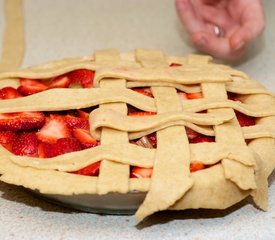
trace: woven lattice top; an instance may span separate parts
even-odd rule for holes
[[[93,108],[89,115],[90,134],[100,142],[99,146],[80,151],[73,152],[47,159],[31,157],[15,156],[4,148],[0,148],[0,166],[1,180],[10,183],[20,185],[46,193],[70,195],[75,194],[105,194],[110,192],[127,193],[135,190],[147,193],[146,197],[136,214],[137,218],[141,219],[157,211],[166,209],[211,208],[223,209],[234,204],[247,196],[252,195],[257,205],[263,209],[267,209],[267,178],[275,166],[275,147],[274,143],[275,131],[275,96],[257,82],[249,79],[247,75],[230,67],[211,63],[211,57],[192,55],[185,58],[165,56],[161,51],[137,49],[134,53],[120,54],[113,50],[97,51],[93,57],[67,59],[12,72],[0,72],[1,86],[18,86],[18,78],[40,79],[42,81],[79,69],[88,69],[96,72],[92,88],[55,88],[24,97],[0,101],[0,113],[43,111],[59,111],[75,109]],[[101,160],[99,176],[83,176],[71,173]],[[191,144],[186,131],[187,128],[206,136],[211,136],[216,141]],[[132,166],[143,168],[153,168],[152,178],[130,178],[130,170]],[[157,148],[148,148],[131,142],[153,133],[156,133]],[[251,126],[240,126],[236,116],[236,111],[256,119],[256,124]],[[201,92],[203,97],[197,99],[187,100],[180,97],[179,91],[189,94]],[[131,107],[139,111],[156,113],[137,117],[127,115]],[[149,87],[153,97],[146,96],[131,89]],[[199,171],[190,173],[190,164],[200,163],[207,167]],[[229,94],[238,95],[238,99],[231,100]]]

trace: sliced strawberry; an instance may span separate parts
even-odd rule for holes
[[[131,112],[127,115],[137,117],[143,116],[147,116],[156,115],[156,113],[154,112],[148,112],[139,111],[135,112]]]
[[[12,152],[12,146],[14,145],[10,144],[2,144],[3,148],[4,146],[8,151]]]
[[[89,129],[89,123],[88,119],[76,117],[70,115],[66,115],[64,119],[66,123],[69,128],[76,128]]]
[[[50,158],[67,153],[78,151],[82,150],[82,148],[79,141],[77,139],[71,138],[61,138],[59,139],[53,143],[41,142],[38,147],[38,156],[41,158]]]
[[[5,87],[1,89],[0,90],[0,98],[3,99],[11,99],[21,97],[21,96],[17,90],[15,88],[11,87]]]
[[[49,84],[49,88],[68,88],[70,84],[70,79],[66,76],[62,75],[62,76],[57,77],[52,80],[51,81]]]
[[[76,110],[77,115],[76,113],[77,117],[88,119],[89,117],[89,113],[86,112],[82,110]]]
[[[46,156],[45,149],[44,145],[49,143],[42,143],[44,142],[38,144],[38,157],[41,158],[45,158],[49,156]]]
[[[58,115],[51,114],[46,120],[46,121],[45,125],[41,128],[39,132],[37,132],[37,136],[39,140],[43,142],[47,142],[51,143],[55,142],[59,139],[61,138],[65,138],[70,137],[70,130],[67,126],[66,121],[65,123],[64,117],[62,117]]]
[[[84,148],[88,148],[97,146],[98,145],[98,141],[92,137],[89,131],[85,129],[78,128],[74,128],[72,133],[75,138],[78,139],[83,146]]]
[[[170,67],[178,67],[182,66],[182,64],[176,63],[172,63],[171,62]]]
[[[236,116],[239,123],[241,127],[248,126],[252,126],[256,124],[255,119],[254,117],[249,116],[237,111],[235,111]]]
[[[135,167],[132,168],[130,176],[132,178],[149,178],[151,177],[153,172],[153,168],[144,168],[135,166]]]
[[[27,130],[32,129],[39,128],[43,126],[45,122],[45,117],[43,113],[37,112],[23,112],[21,113],[6,113],[0,114],[0,131],[7,130],[13,131],[22,130]]]
[[[190,172],[193,172],[204,169],[205,167],[206,166],[202,163],[191,163],[190,166]]]
[[[0,131],[0,144],[11,144],[15,141],[17,134],[15,132],[11,131]]]
[[[187,93],[187,98],[190,99],[198,99],[203,98],[203,96],[202,92],[199,92],[195,93]]]
[[[183,100],[187,100],[188,98],[186,93],[184,92],[179,91],[178,93],[177,91],[178,96]]]
[[[215,142],[215,138],[211,136],[207,136],[199,134],[198,136],[192,139],[189,139],[190,144],[191,143],[195,143],[208,142]]]
[[[93,87],[94,71],[89,70],[85,69],[78,69],[80,70],[75,70],[69,73],[68,76],[70,80],[71,83],[79,83],[81,84],[83,88],[91,88]]]
[[[237,101],[238,99],[238,95],[235,93],[228,92],[228,94],[227,95],[229,100]]]
[[[187,127],[185,127],[186,133],[189,140],[192,139],[194,139],[200,135],[199,133]]]
[[[38,140],[35,133],[33,132],[24,132],[19,134],[16,140],[13,144],[12,148],[12,152],[16,155],[27,156],[37,156],[38,148]]]
[[[18,90],[19,93],[25,96],[37,93],[48,89],[48,86],[41,82],[36,80],[28,79],[21,79],[20,81],[20,85],[17,90]]]
[[[139,93],[149,97],[153,97],[152,93],[150,88],[133,88],[132,90]]]
[[[56,149],[55,144],[56,143],[41,142],[40,144],[39,142],[38,149],[38,156],[41,158],[51,158],[56,156],[60,154],[58,154],[58,149]]]
[[[75,171],[71,173],[82,175],[89,176],[97,176],[99,175],[100,167],[101,162],[99,161],[100,162],[96,162],[86,167],[76,171]]]
[[[77,139],[73,138],[59,138],[56,143],[53,144],[54,148],[58,155],[82,150],[81,144],[80,143]]]

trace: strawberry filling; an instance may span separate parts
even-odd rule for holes
[[[26,96],[30,95],[50,89],[55,88],[67,88],[75,84],[80,84],[84,88],[92,88],[93,86],[94,75],[94,71],[85,69],[79,69],[70,72],[66,74],[51,78],[52,79],[45,79],[42,81],[38,79],[30,79],[24,78],[20,79],[20,86],[16,89],[9,87],[4,88],[0,90],[0,98],[4,99],[8,99],[22,96]]]
[[[98,146],[100,143],[92,137],[89,131],[89,113],[84,110],[79,110],[71,111],[65,112],[46,113],[40,112],[0,113],[0,143],[8,150],[16,155],[45,158],[49,158],[68,153]],[[0,90],[0,99],[9,99],[21,97],[54,88],[65,88],[69,87],[73,84],[79,84],[86,88],[93,87],[94,72],[89,70],[80,69],[48,80],[44,82],[38,80],[28,79],[20,79],[20,86],[16,89],[12,87],[5,87]],[[204,142],[214,142],[215,138],[210,136],[206,136],[186,127],[186,133],[190,144],[194,144]],[[130,142],[147,148],[157,148],[157,136],[155,132]],[[150,178],[153,172],[153,168],[144,168],[136,166],[130,166],[130,178]],[[100,169],[100,161],[76,171],[70,173],[88,176],[98,176]],[[246,115],[235,110],[237,119],[241,127],[255,125],[255,118]],[[198,99],[203,97],[202,92],[192,93],[186,93],[178,90],[179,97],[184,100]],[[133,108],[129,108],[129,117],[138,117],[151,116],[157,114],[154,112],[144,112]],[[134,88],[131,90],[149,97],[153,97],[150,88]],[[196,162],[190,164],[190,171],[193,172],[208,168],[202,163]],[[230,94],[228,99],[239,101],[238,94]],[[170,67],[177,67],[182,66],[179,64],[171,64]]]
[[[21,94],[17,91],[18,90],[12,87],[5,87],[1,89],[0,90],[0,98],[3,99],[11,99],[21,97]]]
[[[83,150],[84,149],[97,146],[100,143],[90,135],[87,115],[83,113],[84,111],[78,110],[74,112],[56,112],[55,114],[38,112],[26,113],[16,113],[0,114],[0,143],[10,151],[16,155],[28,156],[46,158],[51,158],[66,153]]]

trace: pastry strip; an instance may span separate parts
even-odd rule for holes
[[[22,0],[4,0],[5,8],[5,24],[6,24],[4,32],[3,42],[2,55],[0,63],[0,72],[15,69],[21,66],[22,61],[24,56],[25,45],[24,34],[24,24],[22,6]]]
[[[14,70],[0,73],[0,79],[15,78],[24,78],[37,79],[46,80],[50,78],[64,74],[77,69],[86,69],[94,71],[107,66],[113,66],[114,64],[110,61],[106,62],[106,61],[101,62],[94,61],[89,57],[85,57],[81,58],[74,58],[57,61],[52,62],[41,65],[29,67],[29,68]],[[117,62],[116,66],[138,67],[138,63],[125,61],[121,61]]]
[[[129,165],[126,165],[106,160],[101,161],[100,171],[98,179],[97,190],[98,194],[106,194],[112,192],[127,193],[129,190]],[[111,144],[128,143],[128,136],[127,132],[123,132],[108,128],[102,128],[101,137],[101,141],[100,139],[102,145]],[[112,50],[106,51],[98,51],[95,56],[97,62],[101,62],[103,63],[107,61],[115,63],[120,61],[119,56],[117,52]],[[108,78],[101,80],[100,87],[104,89],[118,89],[118,90],[126,88],[126,81],[123,79],[114,80]],[[112,109],[121,113],[122,114],[127,115],[127,105],[124,103],[107,103],[100,105],[100,108],[105,109]]]
[[[105,159],[106,160],[135,166],[146,167],[152,167],[154,162],[155,154],[155,149],[149,149],[145,148],[132,144],[127,143],[123,144],[110,144],[102,145],[88,149],[58,156],[52,158],[44,159],[38,158],[17,156],[11,155],[10,158],[11,160],[21,166],[26,167],[26,166],[35,168],[40,169],[47,169],[70,172],[78,170],[83,168],[91,164]]]
[[[180,111],[176,112],[171,111],[169,112],[160,113],[156,115],[135,117],[136,116],[125,116],[114,111],[107,109],[95,109],[90,115],[90,126],[91,132],[94,137],[99,138],[100,136],[100,130],[102,127],[106,127],[128,132],[130,133],[151,130],[150,132],[153,132],[164,127],[161,126],[169,127],[169,122],[174,123],[181,120],[184,122],[191,122],[192,124],[205,125],[217,125],[227,121],[233,118],[233,115],[227,114],[223,115],[213,114],[204,114],[185,112]],[[183,123],[178,125],[184,125]]]
[[[100,104],[109,103],[120,103],[118,102],[127,103],[141,109],[145,111],[156,111],[155,103],[152,98],[143,95],[131,90],[123,88],[123,89],[98,88],[86,89],[67,89],[58,88],[54,89],[50,89],[39,93],[20,98],[4,100],[0,101],[0,113],[10,112],[31,111],[53,111],[75,109],[85,108],[95,106]],[[118,95],[113,95],[114,92]]]
[[[275,102],[274,100],[274,104],[269,104],[273,102],[272,101],[267,104],[265,101],[261,101],[258,103],[248,104],[250,103],[242,103],[238,101],[234,101],[225,99],[221,100],[217,99],[195,99],[191,101],[186,100],[182,100],[182,102],[183,106],[186,111],[197,112],[198,112],[209,109],[224,108],[232,108],[247,115],[255,117],[264,117],[268,116],[275,115]]]
[[[156,150],[154,149],[150,149],[127,143],[128,144],[115,144],[103,145],[82,151],[74,152],[46,159],[10,155],[9,158],[13,162],[23,167],[30,167],[39,169],[56,170],[70,172],[81,169],[91,164],[105,159],[111,161],[122,163],[134,166],[149,168],[154,166]],[[190,144],[190,162],[193,163],[199,162],[209,166],[216,164],[225,158],[240,162],[241,163],[248,166],[255,166],[256,164],[253,153],[248,148],[244,147],[237,149],[234,147],[226,146],[216,143],[204,143]]]
[[[254,80],[249,79],[249,80],[240,79],[235,77],[233,82],[227,82],[225,87],[227,91],[240,94],[266,94],[274,96],[274,93],[266,89],[258,82]]]
[[[203,82],[226,82],[231,81],[231,77],[230,73],[227,73],[220,70],[214,69],[212,72],[212,69],[206,70],[197,69],[179,68],[174,68],[170,67],[164,68],[145,68],[139,67],[132,68],[122,67],[118,67],[114,68],[103,68],[98,70],[95,75],[94,82],[94,86],[98,87],[100,81],[106,77],[115,78],[122,78],[131,81],[159,82],[165,82],[179,84],[197,84]]]
[[[150,188],[143,203],[139,207],[135,215],[138,220],[141,220],[155,212],[169,208],[189,190],[193,183],[192,179],[190,177],[190,171],[189,169],[190,159],[189,145],[184,126],[171,126],[157,132],[157,148]],[[174,88],[156,87],[152,87],[152,91],[155,98],[158,111],[159,114],[171,111],[178,111],[182,110],[179,98]],[[150,52],[140,51],[142,52],[137,52],[137,60],[141,62],[146,68],[148,64],[151,68],[152,61],[148,60],[148,53],[150,56]],[[157,66],[166,64],[163,58],[155,59],[156,54],[153,54],[153,60]]]
[[[225,178],[230,180],[237,184],[241,188],[245,190],[252,189],[256,187],[254,172],[254,167],[242,164],[238,162],[226,158],[222,161],[222,165],[224,169],[225,174]],[[236,118],[228,122],[214,127],[215,134],[216,138],[216,142],[221,144],[234,146],[237,148],[246,146],[242,131]],[[218,83],[214,84],[202,84],[203,93],[206,98],[213,96],[213,90],[214,88],[216,93],[215,98],[221,98],[219,99],[227,98],[226,91],[224,85]],[[227,109],[223,109],[209,110],[209,112],[215,111],[221,114],[225,114],[234,111],[228,108]],[[245,184],[243,181],[244,177],[246,180]]]

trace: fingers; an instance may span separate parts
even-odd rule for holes
[[[221,0],[204,0],[203,2],[206,4],[210,5],[214,5],[218,4]]]
[[[217,25],[221,27],[226,31],[226,30],[231,28],[232,26],[232,25],[236,24],[234,20],[228,13],[225,8],[219,8],[207,5],[203,5],[200,7],[200,11],[201,15],[205,22],[208,22]]]
[[[203,23],[196,14],[192,5],[189,0],[176,0],[175,2],[177,11],[180,18],[180,19],[188,32],[191,33],[197,32],[199,31],[203,31],[204,25]]]
[[[195,46],[203,52],[204,52],[213,56],[217,58],[228,60],[233,60],[239,58],[243,55],[244,51],[244,48],[241,48],[235,51],[231,48],[230,42],[228,38],[219,38],[208,33],[202,32],[197,32],[199,33],[194,33],[192,36],[192,40]]]
[[[265,24],[264,14],[262,8],[262,7],[259,2],[252,5],[243,13],[243,15],[242,24],[239,29],[236,30],[232,35],[230,40],[230,44],[232,49],[237,50],[244,46],[242,45],[247,45],[256,39],[263,32]]]
[[[192,0],[176,0],[176,7],[179,16],[183,24],[190,35],[195,46],[204,52],[218,58],[222,59],[233,60],[238,58],[243,55],[247,45],[258,37],[263,31],[265,23],[263,11],[261,4],[261,0],[256,0],[252,1],[248,0],[231,0],[230,2],[218,0]],[[220,27],[223,33],[221,37],[216,35],[214,31],[215,27],[216,26]]]

